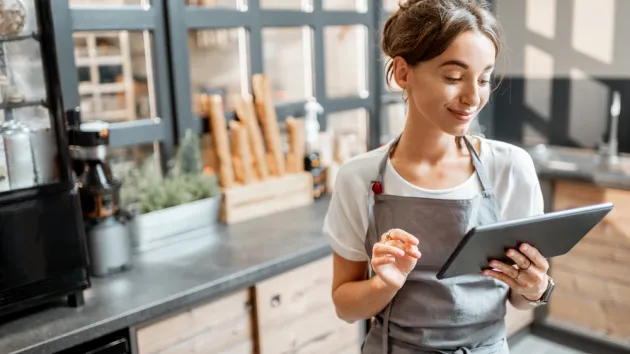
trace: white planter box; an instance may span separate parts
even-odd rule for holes
[[[204,199],[148,213],[135,216],[132,222],[132,241],[135,252],[141,252],[181,241],[196,235],[189,232],[202,228],[209,228],[209,231],[219,223],[219,215],[221,196],[216,197]]]

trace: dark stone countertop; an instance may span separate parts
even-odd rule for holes
[[[602,164],[600,156],[592,150],[549,146],[534,146],[526,147],[522,147],[531,155],[540,179],[555,180],[567,180],[588,183],[599,187],[626,190],[630,190],[630,156],[626,155],[621,155],[617,164],[611,165]]]
[[[309,206],[229,226],[220,225],[216,231],[208,230],[197,230],[195,237],[160,249],[143,253],[136,257],[134,267],[129,271],[105,278],[92,278],[92,288],[85,292],[85,305],[79,309],[61,305],[48,307],[0,324],[0,354],[23,353],[54,353],[118,330],[138,325],[159,317],[255,284],[260,281],[328,255],[332,252],[321,230],[329,199],[325,198]]]

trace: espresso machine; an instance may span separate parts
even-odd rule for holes
[[[73,169],[78,185],[90,259],[90,274],[97,277],[109,275],[129,269],[132,263],[132,251],[130,227],[131,217],[120,205],[120,193],[121,181],[114,178],[107,162],[107,151],[109,139],[109,126],[107,122],[91,121],[78,124],[69,130],[69,143]]]

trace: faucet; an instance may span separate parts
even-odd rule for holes
[[[615,164],[619,162],[618,153],[618,128],[619,118],[621,107],[621,103],[620,94],[618,91],[614,91],[610,111],[611,119],[609,127],[609,137],[608,142],[605,147],[602,151],[601,154],[604,162],[608,164]]]

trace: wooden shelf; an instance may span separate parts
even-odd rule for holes
[[[21,40],[32,39],[39,40],[38,36],[36,32],[32,32],[32,33],[23,34],[6,36],[0,36],[0,42],[4,43],[7,42],[19,41]]]
[[[42,100],[33,99],[29,99],[31,100],[24,100],[20,102],[6,102],[0,103],[0,109],[6,110],[9,109],[13,109],[29,107],[42,106],[46,107],[46,100],[40,99]]]

